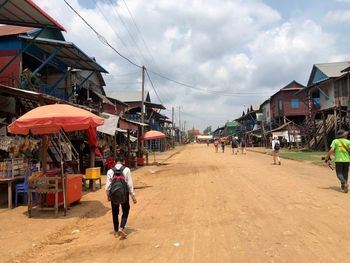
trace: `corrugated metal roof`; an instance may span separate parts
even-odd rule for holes
[[[25,34],[30,32],[36,29],[31,27],[14,26],[2,25],[4,26],[0,26],[0,36],[9,36],[14,35]]]
[[[315,68],[316,67],[323,72],[326,76],[330,78],[333,77],[338,77],[342,75],[342,72],[340,72],[350,66],[350,63],[348,62],[335,62],[333,63],[325,63],[315,64]]]
[[[42,28],[46,27],[58,29],[64,31],[66,31],[62,25],[61,25],[51,17],[31,0],[0,0],[0,23],[3,24],[11,25],[28,26],[38,28]]]
[[[305,86],[301,84],[294,80],[281,89],[282,90],[297,90],[304,89],[305,87]]]
[[[76,68],[80,69],[96,71],[108,73],[107,71],[90,57],[85,54],[85,53],[72,43],[63,41],[47,39],[37,38],[34,41],[33,37],[25,36],[19,36],[19,38],[27,41],[33,40],[33,44],[35,45],[49,54],[53,53],[57,47],[62,48],[58,52],[55,57],[63,61],[67,66]]]
[[[226,123],[226,126],[229,127],[239,127],[240,125],[240,123],[234,120],[235,121],[230,121]]]

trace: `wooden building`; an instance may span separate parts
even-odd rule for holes
[[[300,92],[306,87],[299,83],[294,80],[270,97],[270,116],[271,120],[275,125],[273,126],[280,126],[288,121],[292,121],[295,123],[300,124],[305,121],[305,115],[308,109],[307,105],[304,103],[307,99],[307,94],[304,92]]]

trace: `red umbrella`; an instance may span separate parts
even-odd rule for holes
[[[62,129],[68,132],[68,131],[85,130],[89,128],[94,128],[103,124],[104,123],[104,119],[88,111],[66,104],[52,104],[38,107],[30,111],[23,115],[8,126],[8,131],[12,133],[25,135],[30,133],[35,134],[47,134],[58,133]]]
[[[147,132],[146,132],[142,138],[144,140],[148,140],[159,139],[166,138],[166,134],[163,133],[159,131],[151,130]]]
[[[142,138],[144,140],[148,140],[159,139],[166,138],[166,134],[163,133],[158,131],[153,130],[149,130],[151,131],[146,132]],[[156,163],[155,152],[153,152],[154,156],[154,163]]]

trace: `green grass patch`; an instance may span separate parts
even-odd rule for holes
[[[322,164],[325,162],[321,161],[321,157],[322,157],[326,156],[326,152],[314,152],[288,151],[283,151],[279,153],[282,158],[292,159],[293,160],[306,161],[311,162],[317,164]]]

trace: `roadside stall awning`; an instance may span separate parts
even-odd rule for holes
[[[119,118],[119,116],[114,115],[106,113],[102,113],[102,117],[104,118],[104,124],[100,126],[97,127],[97,131],[103,133],[113,136],[114,136],[117,129]]]
[[[18,36],[22,39],[28,41],[33,41],[33,44],[49,54],[56,53],[55,58],[56,58],[62,61],[68,66],[74,68],[85,70],[96,71],[105,73],[109,73],[107,71],[90,57],[87,55],[75,45],[73,43],[64,41],[55,40],[39,38],[34,39],[33,37],[27,36]]]
[[[99,112],[95,109],[89,108],[89,107],[72,103],[62,100],[50,95],[45,94],[32,91],[15,88],[0,84],[0,95],[10,96],[18,98],[22,98],[31,101],[38,102],[41,104],[66,104],[74,106],[97,114]]]
[[[119,128],[123,129],[128,130],[138,131],[138,127],[140,126],[144,126],[145,127],[149,125],[147,124],[146,124],[129,120],[120,118],[119,123]]]
[[[107,97],[100,93],[94,90],[91,90],[92,92],[102,100],[102,102],[110,105],[115,106],[115,104],[110,101]]]
[[[55,97],[41,93],[36,92],[32,91],[15,88],[0,84],[0,95],[9,95],[35,101],[41,102],[46,104],[61,103],[66,103],[66,102]]]
[[[26,26],[38,28],[43,28],[45,27],[57,29],[61,31],[66,31],[62,25],[61,25],[51,17],[31,0],[0,0],[0,24]]]
[[[213,136],[211,135],[197,135],[197,140],[209,140],[213,139]]]

